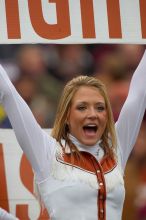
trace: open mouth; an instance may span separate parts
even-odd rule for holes
[[[97,125],[86,125],[82,127],[84,128],[83,129],[85,133],[86,134],[90,134],[88,135],[92,134],[95,134],[96,133],[98,128]]]

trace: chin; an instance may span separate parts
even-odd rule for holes
[[[91,146],[95,145],[97,142],[97,140],[93,141],[84,141],[82,142],[84,145]]]

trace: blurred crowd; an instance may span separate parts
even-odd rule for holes
[[[106,85],[111,103],[115,121],[117,120],[119,113],[128,93],[129,85],[132,75],[138,65],[146,46],[140,45],[108,45],[104,44],[78,45],[62,45],[46,44],[16,45],[12,44],[10,45],[0,45],[0,63],[4,66],[8,73],[11,80],[20,94],[30,107],[38,123],[44,128],[51,128],[53,125],[55,115],[59,99],[63,88],[67,81],[78,75],[89,75],[94,76],[102,80]],[[125,220],[142,220],[146,219],[146,141],[145,137],[146,131],[146,118],[144,118],[140,133],[128,163],[126,171],[129,174],[125,176],[128,194],[125,204],[124,217]],[[3,108],[0,105],[0,128],[11,128],[11,125]],[[126,210],[130,207],[131,211],[127,214]]]

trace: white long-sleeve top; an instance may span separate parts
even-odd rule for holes
[[[92,174],[86,175],[80,172],[76,171],[67,177],[61,170],[64,170],[62,166],[54,165],[56,151],[58,144],[55,139],[50,136],[39,126],[27,105],[18,93],[10,81],[5,71],[1,65],[0,68],[0,100],[6,111],[16,135],[19,144],[29,160],[35,173],[37,183],[43,200],[52,220],[97,220],[97,197],[98,187],[94,187],[94,184],[88,183],[87,179],[92,179]],[[116,129],[118,144],[118,166],[110,173],[105,176],[105,179],[109,185],[107,192],[106,207],[106,220],[119,220],[121,219],[124,196],[124,186],[121,177],[126,165],[130,153],[135,143],[138,134],[145,110],[146,104],[146,52],[145,52],[142,59],[133,76],[131,81],[129,93],[116,124]],[[114,176],[118,176],[120,178],[114,178]],[[91,152],[94,151],[94,146]],[[55,167],[60,167],[59,170]]]
[[[0,209],[0,220],[18,220],[18,218],[17,218],[11,214],[9,213],[5,210],[1,208]]]

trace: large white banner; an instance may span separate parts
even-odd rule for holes
[[[0,206],[11,213],[17,216],[21,220],[49,220],[46,210],[42,213],[38,202],[35,197],[33,193],[33,173],[29,163],[23,153],[17,141],[14,133],[12,129],[0,129]]]
[[[146,44],[146,0],[0,0],[0,44],[25,43],[58,43],[67,44],[76,43],[74,44],[83,43],[127,43]]]

